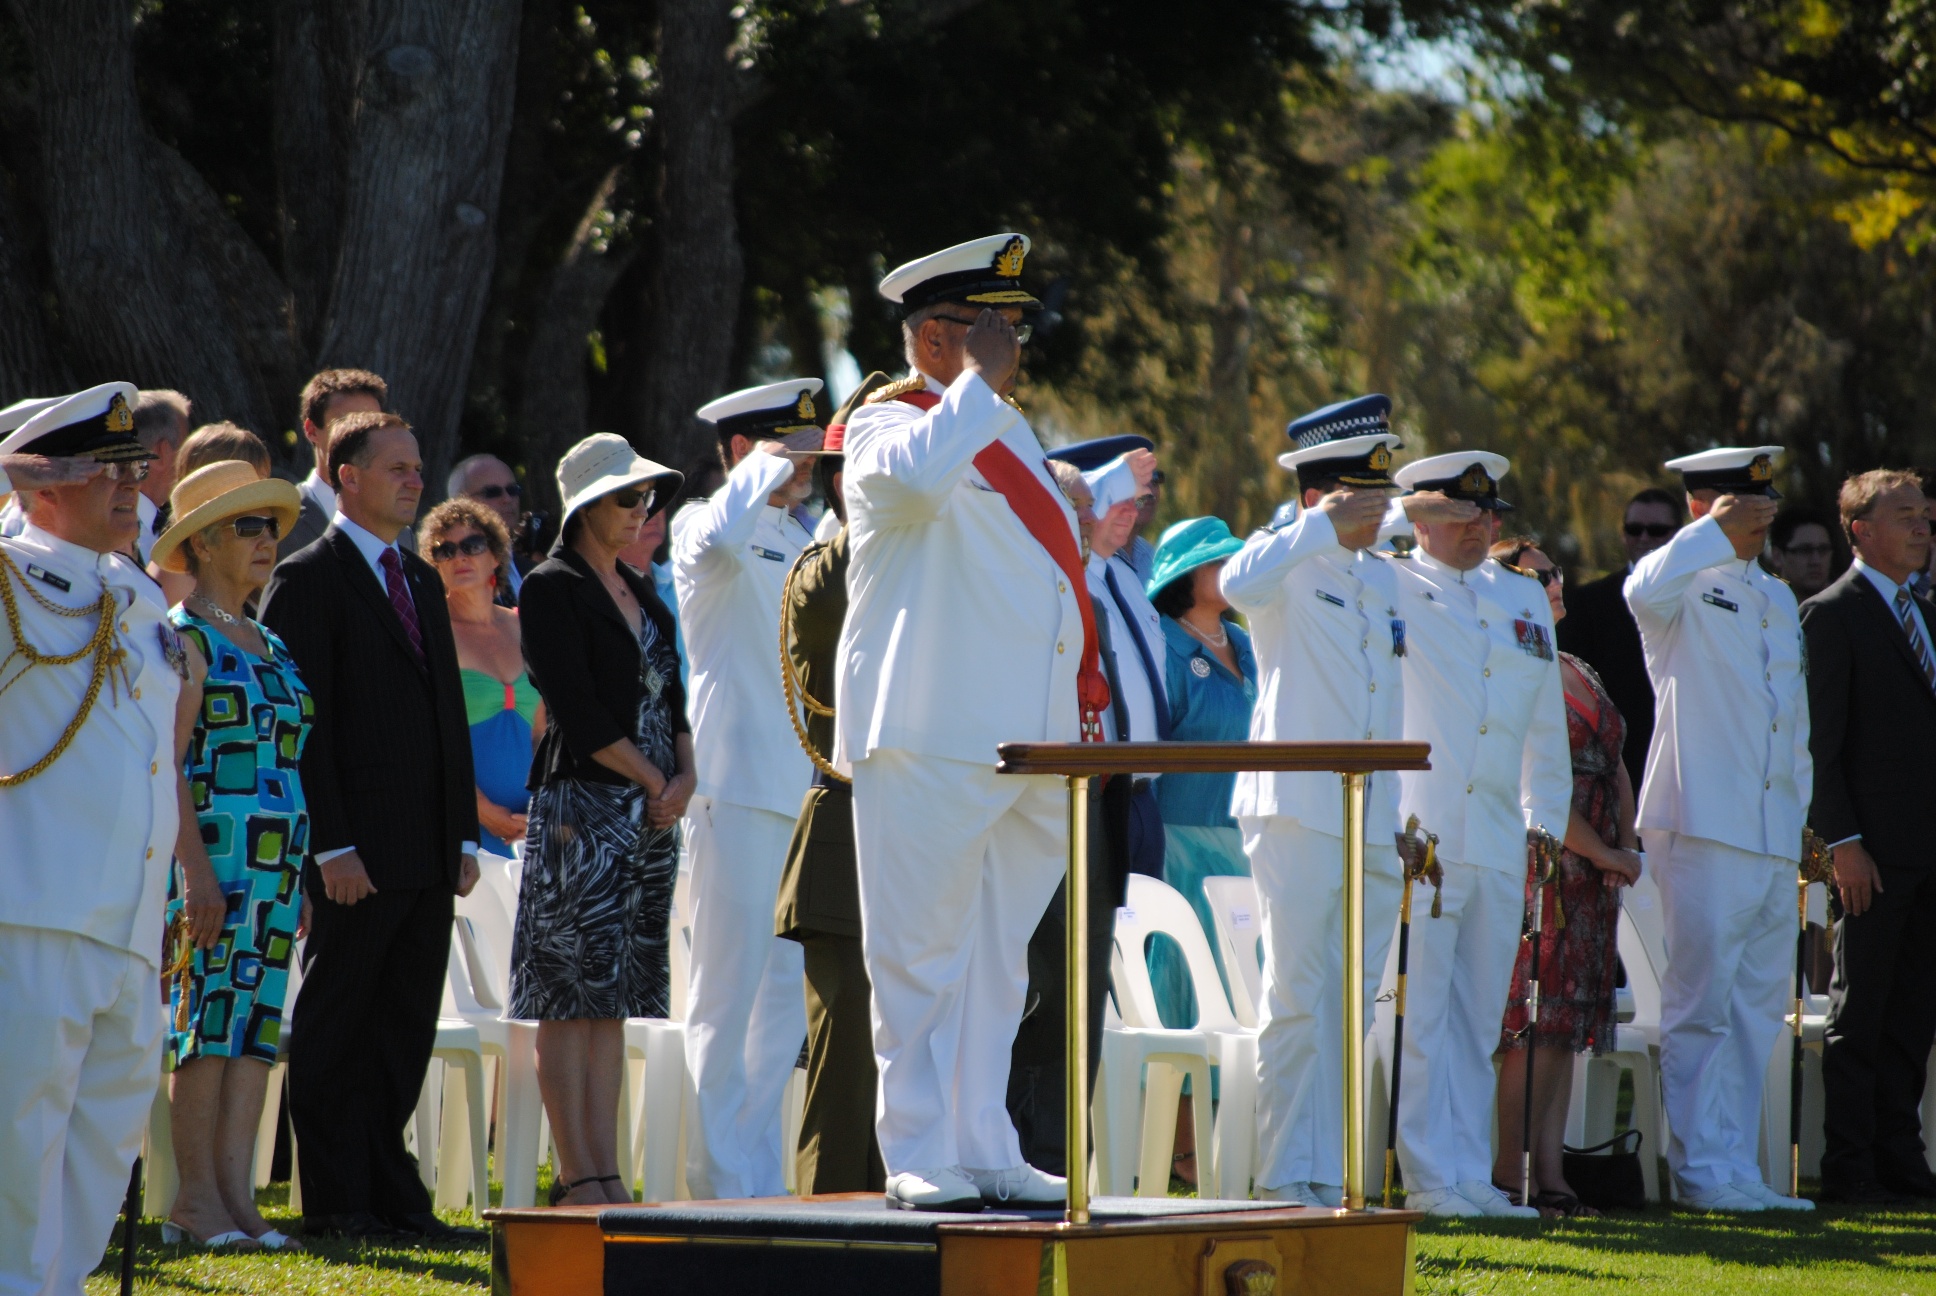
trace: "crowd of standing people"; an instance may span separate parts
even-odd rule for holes
[[[1326,774],[1138,774],[1103,788],[1092,854],[1091,955],[1106,969],[1109,923],[1132,871],[1174,886],[1211,934],[1206,878],[1253,877],[1264,939],[1256,1195],[1334,1208],[1343,1193],[1339,1044],[1346,977],[1375,998],[1424,824],[1437,838],[1430,917],[1414,923],[1398,1149],[1410,1205],[1436,1215],[1586,1214],[1559,1157],[1574,1056],[1612,1046],[1621,891],[1649,877],[1666,921],[1660,1066],[1679,1201],[1700,1210],[1810,1209],[1764,1184],[1755,1162],[1762,1077],[1790,992],[1796,874],[1811,827],[1834,860],[1825,1197],[1864,1204],[1935,1197],[1918,1115],[1936,1014],[1917,952],[1936,906],[1914,823],[1913,752],[1936,734],[1927,479],[1882,469],[1846,481],[1836,521],[1775,505],[1779,446],[1720,447],[1668,462],[1683,488],[1636,494],[1622,523],[1629,566],[1570,593],[1552,548],[1507,526],[1506,458],[1477,448],[1396,463],[1390,400],[1362,395],[1293,420],[1280,462],[1296,486],[1269,526],[1241,539],[1218,517],[1183,518],[1148,540],[1164,477],[1153,441],[1118,436],[1047,451],[1010,395],[1039,304],[1021,283],[1028,239],[1002,233],[900,266],[879,289],[902,313],[907,375],[873,374],[826,418],[817,378],[757,385],[695,411],[718,432],[717,484],[703,492],[610,433],[586,437],[556,465],[559,534],[541,554],[516,472],[488,454],[462,460],[427,513],[420,448],[378,374],[320,372],[298,399],[314,470],[287,483],[248,429],[192,425],[188,397],[114,383],[0,410],[0,583],[12,647],[0,669],[0,829],[11,843],[10,904],[0,924],[2,1163],[35,1169],[0,1185],[0,1290],[71,1291],[100,1258],[165,1058],[182,1186],[167,1231],[204,1247],[301,1248],[256,1211],[250,1165],[270,1065],[286,1057],[307,1237],[454,1242],[478,1235],[436,1217],[403,1138],[431,1057],[457,905],[491,858],[519,868],[508,1016],[538,1022],[539,1083],[558,1152],[554,1204],[631,1201],[614,1149],[627,1019],[668,1014],[673,891],[690,878],[687,1183],[702,1198],[778,1195],[792,1157],[801,1192],[877,1191],[895,1208],[1059,1207],[1067,1139],[1058,1110],[1065,806],[1056,778],[996,774],[995,744],[1012,741],[1426,740],[1433,767],[1370,781],[1364,966],[1341,960],[1342,804]],[[1171,951],[1150,954],[1162,1019],[1188,1025],[1197,989]],[[804,1052],[809,1090],[799,1146],[781,1146],[783,1089]],[[1532,1129],[1530,1182],[1518,1176],[1521,1120]],[[1831,580],[1838,531],[1856,561]],[[1196,1177],[1186,1122],[1175,1169]]]

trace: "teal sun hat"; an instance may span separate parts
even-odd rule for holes
[[[1204,564],[1222,561],[1242,549],[1244,543],[1234,536],[1222,518],[1208,516],[1181,520],[1163,531],[1154,553],[1151,578],[1146,586],[1146,596],[1152,599],[1165,587]]]

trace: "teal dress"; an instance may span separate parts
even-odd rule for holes
[[[266,659],[238,648],[215,625],[177,606],[169,620],[209,663],[201,706],[184,766],[202,838],[227,905],[221,937],[213,949],[197,951],[169,977],[171,1018],[165,1056],[169,1068],[201,1056],[255,1059],[273,1065],[280,1049],[284,1003],[300,910],[300,870],[308,851],[309,823],[298,766],[314,717],[313,702],[283,641],[257,623],[255,628],[271,651]],[[170,918],[183,908],[180,868],[171,871]]]
[[[1157,802],[1165,833],[1164,880],[1191,901],[1228,986],[1232,973],[1222,966],[1210,909],[1201,885],[1207,876],[1250,874],[1239,830],[1230,812],[1235,773],[1169,774],[1156,781]],[[1207,647],[1171,618],[1164,617],[1167,696],[1172,719],[1172,741],[1239,741],[1247,738],[1256,694],[1256,662],[1247,632],[1228,620],[1224,622],[1242,674],[1234,676]],[[1162,940],[1151,953],[1151,970],[1160,1018],[1167,1027],[1187,1027],[1196,1023],[1197,1011],[1187,969],[1173,944]]]
[[[467,668],[460,671],[473,754],[474,776],[478,788],[489,801],[515,813],[526,813],[529,799],[527,784],[533,753],[533,722],[541,698],[524,671],[508,685],[483,671]],[[513,848],[480,825],[478,843],[483,851],[510,858]]]

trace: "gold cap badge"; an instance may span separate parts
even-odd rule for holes
[[[1393,457],[1389,447],[1380,442],[1371,452],[1368,458],[1368,466],[1370,470],[1377,472],[1385,472],[1389,470]]]
[[[796,407],[797,414],[801,419],[814,420],[816,416],[815,408],[809,392],[801,391]]]
[[[105,426],[108,431],[120,433],[133,432],[134,424],[132,414],[123,396],[117,393],[112,397],[110,406],[105,416]]]
[[[1772,478],[1773,472],[1770,457],[1766,455],[1757,455],[1748,466],[1748,474],[1751,481],[1758,483],[1769,482]]]
[[[1466,469],[1459,478],[1457,488],[1461,492],[1472,495],[1489,495],[1492,485],[1492,480],[1482,465],[1474,464]]]
[[[992,267],[997,275],[1006,278],[1019,278],[1022,273],[1025,254],[1023,239],[1018,235],[1011,237],[993,259]]]

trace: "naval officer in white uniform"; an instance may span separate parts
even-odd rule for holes
[[[1550,605],[1539,583],[1488,558],[1495,515],[1511,507],[1496,492],[1509,461],[1486,451],[1467,451],[1419,460],[1398,470],[1397,481],[1412,493],[1474,503],[1481,512],[1468,523],[1417,522],[1418,549],[1397,568],[1401,614],[1407,625],[1404,738],[1431,743],[1431,770],[1401,774],[1400,811],[1436,832],[1443,876],[1442,915],[1412,921],[1398,1150],[1411,1207],[1431,1214],[1538,1217],[1536,1208],[1513,1204],[1492,1184],[1490,1138],[1495,1091],[1492,1063],[1523,927],[1528,832],[1542,827],[1563,835],[1572,805],[1571,761]]]
[[[884,278],[880,293],[903,308],[903,339],[912,374],[877,391],[847,424],[844,485],[851,541],[850,608],[839,646],[836,765],[852,771],[865,957],[874,992],[874,1038],[881,1083],[877,1127],[892,1207],[977,1210],[983,1201],[1060,1206],[1067,1185],[1026,1165],[1005,1105],[1011,1045],[1025,1004],[1027,944],[1066,865],[1066,808],[1061,779],[995,773],[999,742],[1098,739],[1108,701],[1073,512],[1045,466],[1043,449],[1020,411],[1004,397],[1016,377],[1032,298],[1019,282],[1028,240],[1009,233],[976,240],[902,266]]]
[[[1221,592],[1249,621],[1260,686],[1249,731],[1252,741],[1395,740],[1400,737],[1404,694],[1400,663],[1408,648],[1392,560],[1371,550],[1387,517],[1392,452],[1401,442],[1390,430],[1390,398],[1372,394],[1328,406],[1291,422],[1286,430],[1295,447],[1277,461],[1297,473],[1301,497],[1279,525],[1252,535],[1221,571]],[[1258,1194],[1269,1199],[1335,1207],[1343,1200],[1342,1081],[1337,1061],[1343,1030],[1342,904],[1344,825],[1338,780],[1329,773],[1238,773],[1232,803],[1262,902],[1265,934],[1265,990],[1259,1051]],[[1372,1002],[1395,926],[1402,884],[1396,777],[1381,773],[1370,778],[1366,808],[1365,1000]],[[1476,516],[1476,508],[1430,501],[1431,507],[1458,516]]]
[[[687,1178],[695,1198],[742,1198],[783,1194],[782,1103],[806,1031],[801,945],[773,936],[773,913],[795,818],[813,772],[790,727],[778,670],[779,616],[785,577],[812,537],[791,512],[811,492],[811,464],[824,438],[812,401],[821,381],[803,378],[738,391],[705,405],[697,415],[715,425],[728,478],[717,492],[682,509],[671,523],[671,560],[687,660],[697,787],[684,822],[691,869],[692,962],[685,1044],[697,1100],[698,1135],[688,1139]]]
[[[48,405],[0,442],[0,494],[17,490],[25,510],[22,533],[0,541],[8,655],[0,665],[0,946],[0,1183],[0,1293],[76,1293],[101,1258],[127,1185],[160,1076],[161,1002],[157,988],[168,872],[186,789],[175,745],[174,713],[184,659],[156,587],[123,553],[136,539],[138,483],[151,456],[133,436],[134,386],[113,382]],[[216,896],[193,912],[203,937],[219,933],[222,905]],[[73,655],[74,661],[29,663],[13,646],[22,639],[40,654]]]
[[[1667,462],[1683,475],[1692,522],[1665,545],[1641,559],[1625,583],[1656,695],[1656,724],[1636,813],[1661,892],[1667,963],[1661,986],[1661,1064],[1663,1097],[1671,1133],[1666,1151],[1682,1205],[1711,1210],[1812,1209],[1812,1202],[1780,1195],[1762,1182],[1757,1156],[1763,1076],[1789,1000],[1794,943],[1796,871],[1814,783],[1802,634],[1793,591],[1757,563],[1776,509],[1772,467],[1781,447],[1719,448]]]

